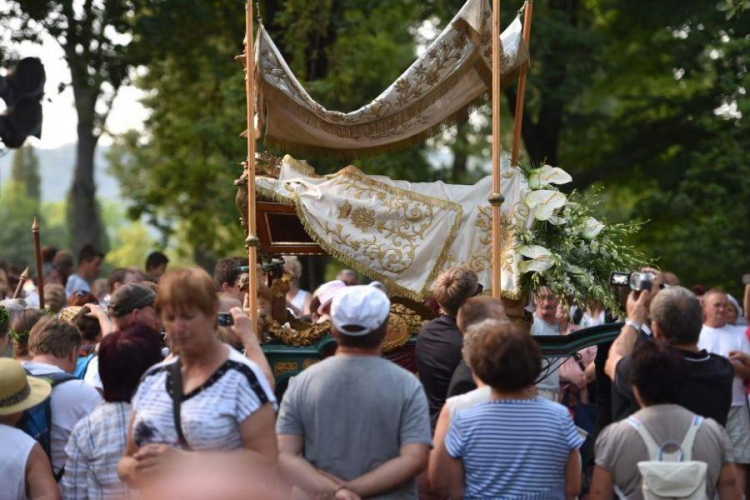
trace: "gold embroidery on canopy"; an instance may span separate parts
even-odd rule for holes
[[[352,206],[350,202],[346,199],[343,204],[339,207],[339,210],[338,219],[344,219],[348,218],[352,210]]]
[[[353,209],[351,213],[351,219],[354,226],[361,230],[363,233],[375,226],[376,222],[376,215],[375,210],[359,207],[360,208]]]
[[[278,186],[283,183],[276,179],[257,177],[256,190],[263,196],[287,205],[295,206],[297,214],[306,231],[321,248],[338,260],[361,273],[384,283],[389,292],[416,300],[422,300],[431,295],[431,286],[438,273],[442,270],[460,225],[463,213],[461,205],[448,200],[435,198],[395,187],[370,178],[352,165],[326,178],[335,179],[336,185],[343,179],[348,179],[349,183],[343,185],[354,190],[353,199],[360,199],[368,193],[380,201],[382,196],[391,211],[398,209],[404,220],[384,220],[376,223],[376,230],[394,239],[403,238],[397,242],[401,247],[389,247],[387,243],[379,242],[375,237],[358,240],[346,232],[345,224],[339,223],[332,225],[317,218],[304,208],[295,191],[289,196],[279,190]],[[425,232],[434,224],[435,208],[441,208],[455,214],[444,245],[420,292],[415,292],[400,285],[390,276],[384,273],[401,274],[412,265],[418,242],[410,246],[409,240],[423,237]],[[304,175],[320,178],[322,177],[311,172],[312,167],[298,161],[286,162],[290,168]],[[344,251],[348,247],[351,252],[366,256],[370,261],[376,261],[381,270],[363,264]]]

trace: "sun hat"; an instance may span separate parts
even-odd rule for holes
[[[364,285],[348,287],[333,298],[331,309],[331,317],[334,328],[340,333],[351,336],[362,336],[372,332],[382,325],[388,317],[390,312],[390,301],[386,295],[376,287]]]
[[[83,306],[66,306],[59,312],[58,316],[69,323],[72,323],[73,318],[79,313]]]
[[[743,317],[744,315],[743,310],[738,301],[731,294],[727,293],[727,298],[731,305],[736,309],[738,317],[738,319]]]
[[[10,415],[21,412],[44,401],[51,394],[51,384],[39,378],[27,376],[21,364],[14,360],[7,358],[0,358],[0,415]]]
[[[154,304],[156,297],[155,291],[148,286],[140,283],[128,283],[120,286],[111,296],[108,308],[110,316],[117,318],[125,316],[131,313],[135,310],[150,306]]]
[[[324,310],[340,292],[347,288],[347,284],[340,280],[333,280],[322,285],[316,290],[315,295],[320,300],[320,305],[316,311],[320,315],[324,314]]]

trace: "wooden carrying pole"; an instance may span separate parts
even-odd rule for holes
[[[248,234],[246,241],[249,260],[248,311],[254,327],[258,332],[257,264],[257,249],[260,242],[256,234],[255,151],[254,96],[254,64],[253,41],[253,18],[252,1],[246,1],[246,42],[245,46],[246,68],[247,139],[247,167],[248,216],[247,220]]]
[[[45,309],[44,292],[44,281],[42,263],[42,257],[40,239],[40,226],[36,217],[34,217],[32,225],[32,229],[36,261],[37,283],[37,290],[39,298],[39,309]]]
[[[500,127],[501,107],[501,89],[500,80],[501,58],[500,29],[500,0],[493,0],[492,25],[492,34],[493,38],[492,49],[492,153],[493,191],[489,199],[492,209],[492,296],[497,299],[501,299],[501,262],[502,258],[501,237],[501,206],[504,200],[501,191],[501,131]]]
[[[514,132],[512,148],[511,165],[517,166],[518,162],[524,107],[528,63],[521,67],[520,71],[518,84],[514,118]],[[530,45],[530,37],[533,9],[533,0],[527,0],[524,13],[523,32],[523,38],[528,49]]]
[[[15,299],[19,298],[24,284],[29,277],[29,269],[28,267],[20,274],[18,283],[12,298]]]

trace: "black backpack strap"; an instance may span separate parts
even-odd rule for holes
[[[57,482],[58,484],[64,475],[65,471],[65,467],[63,464],[63,466],[58,472],[53,474],[53,476],[56,482]]]
[[[65,382],[76,380],[80,380],[74,375],[70,373],[64,372],[54,372],[49,374],[38,376],[36,377],[47,379],[50,383],[53,388],[58,385]]]
[[[181,405],[183,397],[183,388],[181,370],[181,361],[179,356],[176,361],[172,364],[171,369],[172,396],[173,404],[173,414],[175,429],[181,446],[184,450],[191,451],[191,448],[184,435],[181,423]]]
[[[50,462],[52,457],[51,450],[51,430],[52,424],[51,401],[51,394],[41,403],[43,405],[47,426],[47,430],[41,438],[40,445],[50,459]],[[53,388],[58,385],[73,380],[79,380],[72,374],[65,372],[54,372],[44,375],[38,375],[35,377],[47,380]],[[56,482],[60,482],[65,472],[65,465],[56,472],[53,471],[53,476]],[[25,369],[28,376],[35,376],[29,370]]]

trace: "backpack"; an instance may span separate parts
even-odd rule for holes
[[[692,450],[696,434],[703,421],[703,417],[695,416],[682,443],[666,442],[659,446],[641,422],[632,416],[626,420],[638,432],[649,452],[649,460],[638,462],[637,466],[642,477],[642,493],[644,500],[678,499],[685,500],[703,500],[708,498],[706,491],[706,481],[708,465],[704,462],[692,460]],[[668,445],[677,446],[678,451],[674,453],[665,453],[665,449]],[[665,456],[669,456],[670,460],[665,460]]]
[[[77,358],[75,370],[73,376],[78,379],[83,380],[87,371],[89,365],[91,361],[96,355],[94,352],[85,356],[80,356]]]
[[[38,442],[51,461],[51,424],[52,420],[51,409],[51,396],[44,401],[24,411],[22,416],[16,427],[32,437]],[[36,377],[48,381],[53,388],[62,383],[72,380],[78,380],[75,376],[69,373],[63,372],[55,372]],[[61,470],[54,474],[56,482],[60,480],[64,473],[64,466]],[[27,369],[26,371],[27,375],[34,376]]]

